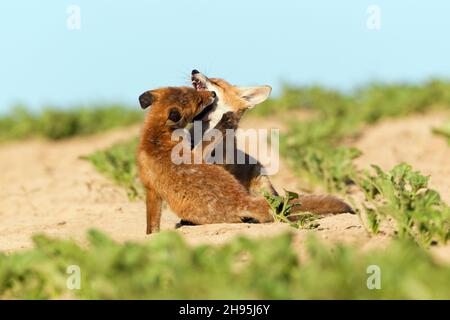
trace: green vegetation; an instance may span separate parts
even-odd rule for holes
[[[312,119],[301,122],[290,122],[288,132],[282,136],[281,151],[297,174],[306,179],[312,184],[318,184],[332,192],[348,192],[349,186],[355,184],[364,191],[369,205],[364,206],[368,224],[372,232],[378,232],[382,220],[391,218],[395,220],[397,233],[400,238],[410,238],[425,246],[435,242],[444,243],[450,239],[449,207],[441,201],[438,193],[427,188],[427,179],[406,165],[395,166],[387,175],[376,166],[376,176],[357,171],[352,161],[360,155],[359,150],[349,147],[345,143],[356,137],[364,127],[387,117],[397,117],[433,109],[450,108],[450,83],[439,81],[432,81],[422,85],[373,85],[357,90],[353,95],[345,95],[338,92],[326,90],[317,87],[307,88],[298,88],[286,87],[283,95],[279,100],[275,99],[256,109],[262,114],[302,109],[314,111]],[[445,127],[435,131],[445,135]]]
[[[85,157],[85,159],[91,161],[98,171],[110,178],[126,189],[130,199],[143,198],[143,188],[139,181],[135,157],[138,143],[138,139],[133,139],[133,140],[116,144],[105,150],[101,150]]]
[[[438,108],[450,108],[450,83],[435,80],[421,85],[388,85],[374,84],[358,90],[350,95],[345,95],[335,91],[325,90],[318,87],[306,88],[300,88],[286,87],[282,96],[278,99],[271,100],[252,111],[261,114],[281,112],[300,109],[315,111],[312,119],[301,122],[290,122],[288,131],[282,138],[280,147],[283,155],[288,158],[291,165],[302,177],[309,179],[311,183],[321,183],[328,191],[345,191],[347,187],[355,178],[355,169],[351,161],[359,156],[359,151],[342,145],[342,142],[350,140],[358,135],[362,128],[388,117],[397,117]]]
[[[306,259],[299,260],[289,234],[263,240],[235,239],[223,246],[207,246],[189,247],[177,233],[162,233],[154,236],[151,241],[140,244],[132,243],[118,244],[96,230],[89,233],[89,247],[85,248],[72,241],[50,239],[44,236],[35,236],[35,249],[5,255],[0,253],[0,299],[17,298],[27,299],[69,297],[88,299],[355,299],[450,299],[450,267],[435,262],[423,248],[436,243],[446,243],[450,238],[450,209],[436,191],[428,188],[428,178],[403,163],[386,172],[374,165],[372,171],[357,171],[352,161],[361,153],[347,144],[366,126],[388,117],[396,117],[450,106],[450,82],[432,81],[422,85],[371,85],[348,95],[318,87],[298,88],[286,86],[282,95],[252,110],[251,115],[271,115],[300,110],[311,110],[311,117],[303,122],[290,122],[288,130],[282,137],[281,152],[300,176],[333,192],[347,193],[350,185],[364,192],[367,201],[363,205],[367,224],[373,233],[378,233],[383,223],[394,223],[397,237],[388,248],[361,254],[351,247],[338,245],[330,248],[311,238],[306,244]],[[56,140],[82,134],[89,134],[141,121],[143,113],[118,106],[108,106],[101,108],[81,108],[63,111],[48,109],[40,114],[34,114],[18,107],[9,115],[0,118],[0,141],[38,136]],[[135,158],[137,138],[85,156],[98,170],[125,188],[131,199],[142,198],[143,191],[138,179]],[[297,228],[314,228],[315,216],[303,212],[295,223],[287,218],[296,215],[290,202],[297,195],[287,191],[284,196],[265,196],[277,221],[288,223]],[[67,268],[72,265],[79,266],[81,271],[81,290],[67,290]],[[372,265],[379,266],[381,271],[381,290],[368,290],[368,267]],[[433,131],[450,138],[449,129],[446,125]]]
[[[0,141],[33,137],[42,137],[54,140],[66,138],[78,135],[85,135],[104,131],[108,129],[129,125],[141,121],[143,116],[142,112],[118,105],[106,105],[104,106],[94,106],[90,108],[83,107],[64,110],[48,108],[38,114],[33,113],[27,110],[23,107],[15,107],[10,114],[0,117]]]
[[[405,84],[387,84],[375,83],[360,88],[349,94],[344,94],[338,91],[326,89],[318,86],[306,87],[297,87],[285,85],[280,97],[270,99],[252,110],[251,114],[267,115],[301,109],[318,112],[320,117],[330,118],[334,116],[350,118],[368,123],[372,123],[387,116],[402,116],[417,112],[422,112],[435,107],[450,105],[450,82],[438,80],[433,80],[426,83],[417,85]]]
[[[365,210],[368,215],[369,223],[374,233],[378,233],[379,223],[385,218],[393,218],[396,224],[396,228],[400,238],[409,238],[423,245],[427,246],[435,242],[439,242],[444,243],[450,239],[450,207],[441,200],[438,192],[428,188],[428,178],[415,171],[408,164],[401,164],[396,166],[387,173],[383,172],[378,166],[372,166],[375,171],[375,176],[367,172],[361,176],[357,182],[363,189],[371,206],[366,206]]]
[[[433,128],[433,132],[437,134],[441,135],[446,138],[450,146],[450,121],[446,121],[441,127]]]
[[[278,222],[288,223],[291,227],[298,228],[302,227],[305,228],[315,228],[319,224],[311,223],[317,219],[317,215],[305,212],[296,212],[292,211],[296,206],[300,206],[302,204],[299,202],[293,202],[291,201],[299,198],[297,193],[285,190],[285,196],[278,195],[274,195],[267,192],[264,193],[264,196],[273,212],[274,220]]]
[[[91,231],[89,235],[90,245],[86,250],[71,241],[49,239],[44,236],[35,236],[36,249],[0,256],[0,298],[41,299],[68,297],[87,299],[390,299],[450,299],[450,266],[437,264],[424,250],[410,243],[395,242],[388,249],[362,254],[350,247],[336,246],[331,250],[312,238],[306,244],[308,260],[299,260],[292,246],[291,236],[286,234],[272,239],[254,240],[238,238],[223,246],[207,246],[189,247],[177,233],[162,233],[142,244],[129,243],[118,244],[99,232]],[[79,267],[81,277],[80,290],[69,290],[66,282],[75,275],[67,273],[68,267],[74,265]],[[379,266],[381,273],[381,289],[368,289],[367,283],[371,284],[370,265]]]
[[[281,152],[298,175],[314,184],[319,184],[329,191],[346,193],[351,185],[355,185],[366,194],[368,204],[364,207],[370,231],[377,233],[383,220],[393,218],[396,222],[397,233],[400,238],[412,238],[418,243],[426,246],[436,241],[443,243],[449,240],[449,207],[440,200],[437,191],[427,189],[427,179],[404,164],[386,174],[378,168],[375,176],[356,170],[352,161],[360,155],[360,150],[349,147],[344,143],[357,136],[363,127],[388,117],[396,117],[435,109],[450,108],[450,83],[439,81],[431,81],[422,85],[385,85],[375,84],[360,89],[349,95],[317,87],[305,88],[295,88],[286,86],[281,96],[253,109],[250,113],[255,115],[282,114],[295,110],[311,110],[313,117],[302,122],[290,122],[288,132],[282,135],[280,144]],[[99,170],[126,187],[131,198],[142,197],[142,192],[136,179],[135,154],[136,140],[95,153],[88,157]],[[285,200],[293,196],[288,193],[286,197],[268,198],[277,220],[286,222],[291,208]],[[314,218],[305,214],[300,217],[298,222],[288,222],[295,227],[311,227]]]
[[[281,136],[281,151],[298,174],[314,183],[322,184],[328,191],[345,191],[355,178],[356,170],[351,162],[361,154],[358,150],[340,145],[343,140],[354,138],[360,131],[365,126],[387,117],[402,116],[417,112],[422,112],[435,108],[450,108],[450,83],[434,80],[422,85],[388,85],[374,84],[361,88],[351,95],[346,95],[339,92],[316,87],[297,88],[285,85],[281,97],[271,99],[249,112],[250,115],[267,115],[282,114],[287,111],[300,110],[310,110],[315,112],[312,119],[300,122],[291,122],[288,131]],[[129,176],[136,169],[132,166],[134,154],[126,143],[111,147],[116,150],[123,149],[120,153],[125,159],[118,159],[117,163],[125,162],[130,164],[128,172],[123,172],[123,176]],[[122,167],[114,167],[113,160],[109,170],[101,170],[109,175],[121,175]],[[128,143],[134,145],[135,139]],[[96,167],[102,167],[98,161]]]

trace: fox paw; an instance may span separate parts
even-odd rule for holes
[[[184,226],[195,226],[195,224],[189,221],[185,220],[182,220],[176,224],[175,227],[176,229],[180,228]]]
[[[224,113],[219,123],[218,122],[218,127],[222,129],[236,129],[238,126],[239,120],[239,116],[236,114],[230,111],[225,113]]]
[[[251,217],[242,217],[241,220],[243,223],[254,224],[258,224],[261,222],[255,218]]]

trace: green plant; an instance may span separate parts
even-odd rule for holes
[[[293,203],[295,204],[290,203],[291,200],[298,199],[298,195],[297,193],[285,190],[285,196],[276,195],[265,192],[264,195],[268,203],[274,214],[276,221],[286,221],[288,217],[292,214],[292,210],[296,205],[300,206],[300,203]]]
[[[450,82],[434,80],[421,85],[396,84],[392,85],[374,84],[361,88],[350,94],[345,95],[340,93],[315,87],[309,88],[288,88],[279,99],[273,99],[260,109],[265,113],[272,109],[273,114],[299,109],[315,110],[315,116],[311,119],[300,122],[290,121],[287,133],[281,136],[281,154],[288,158],[291,165],[302,177],[307,178],[311,183],[322,185],[329,191],[345,191],[355,175],[355,169],[352,162],[360,154],[357,150],[350,148],[342,143],[353,139],[366,126],[388,117],[397,117],[438,108],[450,108]]]
[[[138,143],[138,139],[133,139],[129,141],[115,144],[107,149],[98,151],[90,155],[84,157],[84,159],[89,160],[96,168],[100,172],[113,180],[118,184],[125,188],[130,199],[143,198],[143,188],[139,180],[135,157]]]
[[[354,167],[353,160],[360,155],[360,151],[350,147],[345,143],[358,135],[363,127],[387,117],[403,116],[416,112],[421,112],[436,108],[448,108],[450,104],[450,83],[441,81],[431,81],[421,85],[389,85],[373,84],[349,94],[342,94],[336,91],[320,89],[320,87],[298,88],[286,86],[281,96],[253,109],[250,114],[277,114],[298,109],[314,110],[314,117],[303,122],[290,122],[288,132],[281,136],[280,150],[296,173],[311,183],[320,185],[331,192],[345,192],[356,182],[360,188],[365,188],[361,181],[370,180],[367,175],[362,174]],[[397,215],[399,232],[399,237],[410,237],[421,243],[427,245],[436,239],[442,242],[447,241],[446,224],[448,206],[437,206],[431,201],[435,192],[428,191],[428,201],[419,196],[410,204],[421,208],[412,210],[395,204],[404,203],[405,193],[398,191],[392,192],[384,192],[380,194],[378,204],[374,207],[365,205],[368,228],[375,233],[379,232],[384,210],[380,203],[390,203],[390,215]],[[131,197],[138,197],[142,194],[136,177],[135,158],[134,160],[136,139],[107,150],[97,152],[94,156],[88,157],[100,171],[106,174],[125,187]],[[291,195],[277,199],[271,199],[276,218],[281,221],[287,221],[286,208],[278,208],[275,203],[284,203]],[[296,226],[307,226],[311,219],[304,215]],[[419,210],[426,212],[422,217]],[[399,188],[400,184],[392,187]]]
[[[347,190],[348,185],[353,183],[353,180],[356,174],[356,170],[352,161],[360,155],[360,151],[354,148],[343,147],[329,148],[322,149],[313,147],[305,149],[291,148],[287,146],[282,148],[282,153],[288,157],[288,163],[291,164],[296,173],[303,177],[306,177],[310,183],[324,186],[326,190],[333,192],[343,191]]]
[[[436,240],[446,243],[448,239],[448,207],[440,201],[437,192],[431,190],[407,193],[403,185],[415,188],[417,183],[425,181],[418,173],[406,169],[405,165],[396,167],[392,173],[398,175],[401,170],[408,172],[401,183],[387,183],[389,178],[381,175],[376,179],[360,173],[353,164],[353,160],[361,154],[358,150],[348,147],[348,143],[366,126],[388,117],[396,117],[438,108],[450,108],[450,83],[434,80],[422,85],[409,85],[405,84],[393,85],[372,84],[347,95],[315,87],[311,88],[288,88],[279,99],[270,101],[261,112],[267,112],[269,107],[275,113],[298,109],[314,110],[314,117],[302,122],[290,122],[288,132],[281,136],[280,151],[297,174],[312,184],[323,186],[326,190],[334,192],[347,192],[355,182],[365,190],[371,205],[363,205],[369,229],[375,233],[379,232],[382,219],[388,216],[395,218],[400,238],[409,237],[426,246]],[[375,204],[367,189],[370,181],[373,189],[379,188],[377,200]],[[435,133],[446,134],[446,127],[435,129]],[[277,102],[281,107],[277,108]]]
[[[39,299],[64,298],[93,299],[450,299],[450,266],[436,263],[427,252],[411,243],[394,242],[388,248],[363,253],[349,246],[337,245],[330,248],[313,239],[309,239],[304,246],[308,259],[299,259],[294,247],[291,235],[285,234],[272,238],[252,240],[245,238],[237,238],[222,246],[205,245],[194,247],[189,247],[177,232],[164,232],[156,235],[147,242],[118,244],[100,232],[90,231],[88,235],[89,247],[81,247],[73,241],[50,239],[42,235],[34,237],[35,248],[6,255],[0,253],[0,299]],[[373,264],[381,269],[381,289],[370,290],[367,285],[368,269]],[[80,267],[80,290],[70,290],[67,286],[68,278],[75,275],[66,273],[70,265]]]
[[[433,128],[432,131],[433,133],[438,134],[446,138],[449,144],[450,144],[450,121],[447,121],[440,127]]]
[[[395,219],[396,224],[396,229],[399,237],[412,239],[426,246],[438,241],[444,243],[450,239],[450,207],[441,201],[439,193],[434,190],[428,188],[428,178],[415,171],[408,164],[399,164],[387,173],[377,166],[372,166],[375,171],[374,175],[367,172],[358,179],[357,183],[365,193],[367,199],[372,206],[366,209],[373,231],[377,231],[380,220],[386,217]]]
[[[311,223],[318,218],[316,215],[305,212],[296,212],[292,210],[297,206],[301,206],[301,202],[293,202],[291,201],[299,198],[297,193],[285,190],[285,196],[278,195],[274,195],[267,192],[263,193],[265,198],[273,212],[273,215],[276,222],[282,222],[287,223],[291,226],[295,228],[304,227],[309,228],[313,228],[315,225]]]
[[[120,105],[99,105],[88,108],[84,107],[80,107],[64,110],[53,108],[46,108],[40,113],[32,113],[22,106],[18,106],[12,109],[10,114],[0,117],[0,141],[15,139],[21,139],[33,137],[43,137],[53,140],[57,140],[72,137],[78,135],[86,135],[104,131],[109,129],[123,126],[127,126],[142,120],[142,113]]]

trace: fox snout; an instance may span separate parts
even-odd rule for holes
[[[193,69],[191,73],[191,78],[192,84],[196,90],[200,91],[201,90],[207,90],[207,82],[209,81],[207,77],[202,74],[196,69]]]

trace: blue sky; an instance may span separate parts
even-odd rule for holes
[[[363,0],[329,1],[256,0],[196,1],[155,0],[151,1],[61,0],[32,1],[16,0],[0,2],[0,111],[7,111],[13,103],[23,103],[35,109],[48,105],[67,107],[72,105],[108,101],[118,101],[134,105],[139,94],[148,89],[169,85],[186,85],[191,68],[197,68],[208,75],[223,77],[233,83],[245,85],[271,84],[278,93],[282,80],[298,84],[321,84],[329,87],[347,90],[374,80],[419,82],[432,77],[450,78],[450,2],[439,0],[367,1]],[[81,30],[69,30],[66,25],[67,7],[73,3],[81,8]],[[381,30],[369,30],[366,25],[368,15],[366,11],[370,4],[377,4],[381,10]]]

